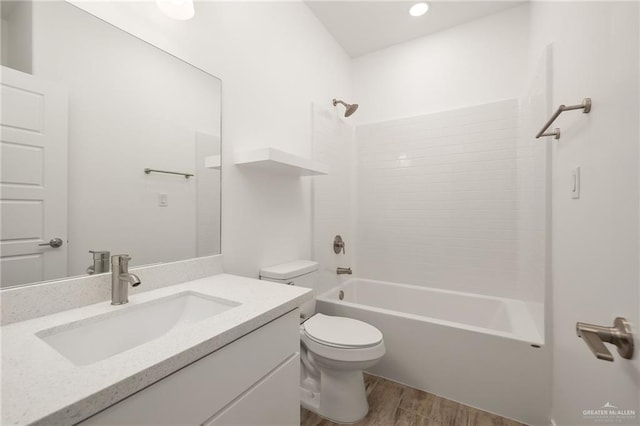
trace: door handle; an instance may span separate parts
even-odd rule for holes
[[[613,362],[614,358],[602,342],[616,345],[619,355],[626,359],[633,358],[634,348],[633,336],[629,322],[624,318],[618,317],[614,319],[614,327],[604,327],[580,322],[576,323],[576,330],[578,337],[582,338],[593,353],[599,359]]]
[[[59,238],[53,238],[47,243],[43,243],[38,245],[41,246],[49,246],[53,248],[58,248],[62,246],[63,244],[63,240]]]

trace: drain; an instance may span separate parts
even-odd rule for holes
[[[344,298],[344,291],[340,290],[339,293],[339,300],[343,300]]]

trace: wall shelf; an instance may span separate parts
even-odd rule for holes
[[[261,169],[272,173],[287,174],[297,176],[307,176],[324,175],[328,174],[329,170],[328,166],[314,160],[302,157],[283,151],[269,147],[235,152],[235,165],[248,166]]]
[[[219,155],[214,155],[206,157],[205,158],[205,167],[211,169],[220,170],[221,166],[221,156]]]

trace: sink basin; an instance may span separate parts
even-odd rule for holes
[[[174,295],[136,305],[134,304],[118,310],[79,321],[61,325],[36,333],[37,336],[66,358],[76,365],[87,365],[110,357],[153,340],[172,331],[186,328],[193,324],[221,313],[240,305],[236,302],[204,295],[194,292],[183,292]]]

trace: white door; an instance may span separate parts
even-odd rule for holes
[[[56,85],[10,68],[2,67],[0,77],[1,99],[0,122],[0,223],[0,287],[65,277],[67,273],[67,158],[68,102],[66,90]],[[53,239],[62,239],[62,246],[46,245]]]
[[[579,103],[586,96],[594,101],[589,115],[577,111],[563,113],[554,125],[562,129],[560,141],[550,141],[554,159],[553,180],[553,381],[554,419],[557,426],[640,425],[640,373],[639,244],[639,122],[640,112],[638,99],[639,57],[638,18],[640,10],[637,2],[531,2],[542,23],[551,17],[547,31],[555,32],[553,60],[554,105]],[[636,346],[634,359],[623,359],[612,344],[604,344],[614,357],[613,362],[597,359],[584,341],[576,336],[576,321],[611,327],[617,316],[624,317],[631,322]],[[580,166],[579,198],[574,198],[572,173]]]

